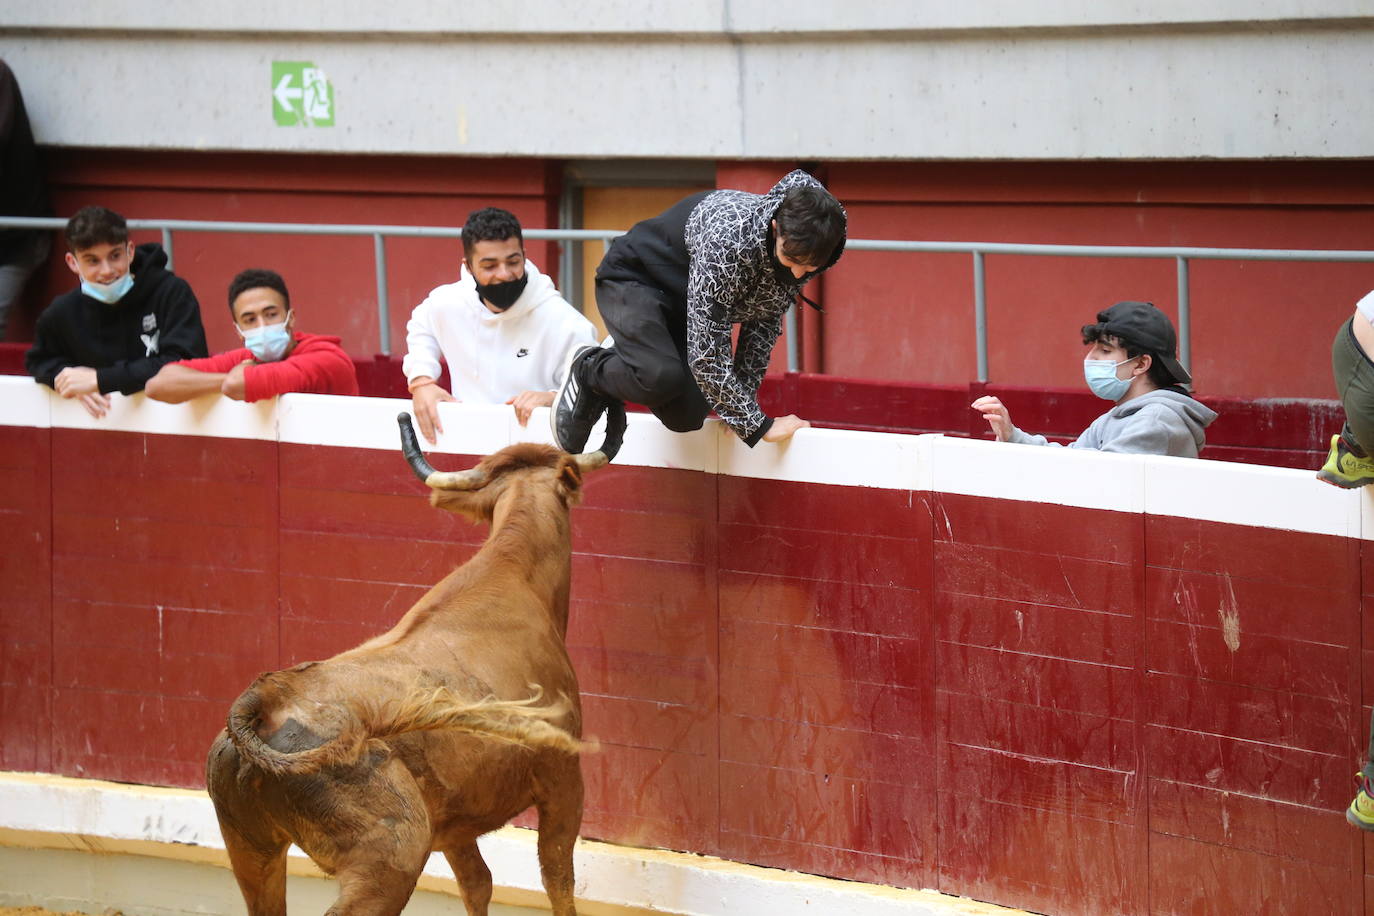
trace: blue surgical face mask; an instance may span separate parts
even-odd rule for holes
[[[278,323],[263,325],[242,332],[245,346],[251,351],[258,362],[272,362],[280,360],[285,354],[290,345],[292,337],[286,321]]]
[[[131,272],[126,272],[120,279],[108,284],[103,284],[83,279],[80,284],[83,294],[106,304],[115,304],[127,294],[134,284],[134,278]]]
[[[1094,394],[1104,399],[1115,402],[1125,395],[1131,383],[1131,378],[1123,379],[1116,376],[1116,368],[1139,357],[1134,357],[1118,362],[1107,360],[1084,360],[1084,374],[1086,382]]]

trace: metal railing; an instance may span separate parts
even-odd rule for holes
[[[960,253],[972,255],[974,312],[978,382],[989,381],[985,262],[988,255],[1155,259],[1174,259],[1177,277],[1179,357],[1184,366],[1191,368],[1189,265],[1193,260],[1297,261],[1320,262],[1374,262],[1374,251],[1257,249],[1186,247],[1066,245],[976,242],[932,242],[850,239],[845,250],[921,253]],[[210,232],[342,236],[369,236],[373,237],[380,353],[391,354],[389,297],[387,292],[386,237],[461,238],[461,228],[381,225],[360,225],[141,219],[129,219],[130,230],[160,230],[170,269],[173,262],[173,232]],[[524,229],[525,239],[577,243],[599,241],[606,247],[622,230]],[[63,229],[67,221],[57,218],[0,217],[0,227]],[[786,316],[789,370],[797,371],[802,361],[794,307]]]

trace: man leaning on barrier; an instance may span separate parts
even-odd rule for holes
[[[168,362],[208,355],[198,302],[189,285],[166,268],[169,258],[158,243],[132,244],[124,217],[104,207],[88,206],[78,211],[66,224],[67,267],[80,278],[80,287],[58,297],[38,318],[33,346],[26,355],[26,369],[39,382],[55,389],[64,398],[77,399],[94,418],[104,417],[110,406],[110,393],[135,394]]]
[[[243,346],[206,358],[179,361],[165,366],[146,386],[147,397],[176,404],[204,394],[218,393],[236,400],[252,402],[291,392],[345,395],[359,394],[353,360],[341,349],[339,337],[305,333],[295,329],[296,311],[292,309],[285,281],[274,271],[262,269],[242,270],[231,282],[228,292],[230,313]]]
[[[551,405],[568,352],[596,341],[596,328],[561,296],[551,280],[526,258],[520,224],[514,215],[496,207],[471,212],[462,230],[464,256],[458,281],[435,288],[414,310],[407,326],[407,351],[402,366],[413,401],[413,412],[422,434],[431,444],[442,431],[437,405],[445,401],[512,405],[522,426],[536,407]],[[438,383],[442,360],[448,364],[453,392],[445,391]]]
[[[1205,429],[1218,415],[1189,395],[1191,376],[1177,359],[1177,334],[1167,316],[1150,302],[1123,301],[1097,314],[1097,322],[1081,328],[1083,342],[1090,348],[1083,359],[1084,380],[1093,393],[1115,405],[1097,419],[1068,447],[1132,454],[1149,454],[1196,458],[1205,443]],[[1008,410],[996,396],[983,396],[970,406],[983,414],[999,441],[1033,445],[1058,445],[1040,435],[1027,434],[1013,425]]]

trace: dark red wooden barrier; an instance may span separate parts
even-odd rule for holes
[[[1369,718],[1362,594],[1374,592],[1370,550],[1357,538],[917,489],[883,489],[754,479],[659,468],[615,466],[589,477],[584,505],[576,510],[571,649],[583,690],[588,730],[603,746],[584,761],[589,790],[584,835],[630,844],[671,847],[808,872],[945,891],[1049,913],[1361,913],[1370,894],[1361,835],[1342,821]],[[432,583],[476,549],[484,530],[432,508],[396,453],[357,448],[95,430],[0,427],[0,571],[4,571],[0,766],[194,788],[230,700],[259,672],[334,653],[386,628]]]

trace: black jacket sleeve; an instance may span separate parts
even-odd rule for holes
[[[164,365],[175,361],[209,356],[197,298],[184,279],[171,275],[157,289],[159,300],[154,310],[158,320],[158,345],[156,354],[117,362],[110,366],[97,370],[98,387],[101,393],[116,391],[127,395],[142,391],[146,384]]]
[[[40,383],[53,388],[56,376],[64,369],[76,365],[66,355],[66,348],[62,345],[58,323],[53,320],[52,310],[50,309],[40,315],[36,325],[33,345],[25,356],[25,364],[27,371]]]

